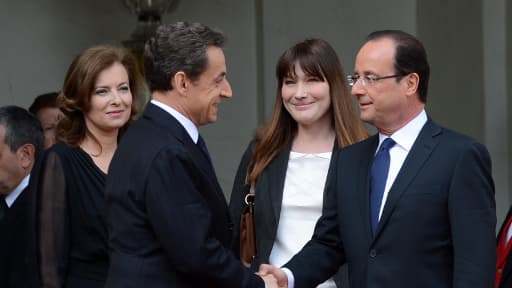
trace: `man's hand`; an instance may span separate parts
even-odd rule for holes
[[[266,281],[267,277],[272,276],[273,276],[275,282],[277,279],[277,283],[273,282],[278,285],[276,286],[267,286],[267,288],[270,287],[278,287],[287,288],[288,286],[288,279],[286,274],[279,268],[266,264],[264,264],[260,265],[259,270],[257,274],[261,277]]]
[[[273,275],[270,274],[265,276],[261,275],[260,276],[257,272],[256,274],[262,278],[265,284],[265,288],[280,288],[278,285],[276,280]]]

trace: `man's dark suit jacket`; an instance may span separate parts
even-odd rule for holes
[[[279,222],[285,181],[291,147],[291,141],[285,149],[278,154],[268,165],[258,178],[255,189],[256,193],[255,202],[257,203],[254,210],[255,216],[257,254],[252,263],[251,268],[254,271],[258,271],[259,266],[264,263],[269,263],[269,257],[275,241]],[[230,201],[230,210],[233,216],[234,226],[233,249],[237,255],[239,255],[240,231],[239,227],[241,214],[246,205],[244,201],[245,196],[249,193],[250,185],[245,184],[247,170],[252,157],[253,145],[249,145],[242,158],[235,178]],[[337,287],[348,288],[348,283],[347,272],[346,265],[334,277]]]
[[[226,201],[208,159],[194,143],[180,123],[164,110],[150,103],[146,108],[143,115],[124,135],[111,163],[106,188],[107,218],[111,244],[113,251],[106,287],[177,287],[181,288],[198,287],[226,288],[231,287],[264,287],[263,281],[240,263],[230,250],[232,231],[232,226]]]
[[[499,286],[496,288],[507,288],[512,287],[512,253],[510,253],[507,257],[506,263],[504,268],[503,271],[501,280]],[[504,229],[506,228],[505,226],[509,218],[512,217],[512,207],[511,207],[508,212],[503,224],[500,229],[497,239],[501,239],[502,234],[508,232]]]
[[[29,217],[31,210],[30,206],[32,194],[34,191],[29,184],[17,198],[0,221],[0,287],[4,288],[17,287],[15,288],[32,287],[36,287],[37,275],[37,270],[33,262],[35,254],[28,254],[29,246],[33,244],[33,234],[31,230],[33,226],[29,224]]]
[[[403,164],[389,192],[375,236],[372,237],[369,215],[370,169],[378,143],[378,134],[366,140],[338,151],[327,184],[327,199],[322,216],[317,224],[313,238],[289,263],[285,264],[295,275],[295,288],[312,287],[324,280],[342,263],[348,262],[350,288],[449,288],[465,288],[470,287],[489,288],[493,286],[496,256],[495,227],[496,223],[494,191],[489,154],[484,146],[467,137],[442,128],[428,120],[420,133]]]

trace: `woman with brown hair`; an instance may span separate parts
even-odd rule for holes
[[[57,100],[58,106],[65,116],[57,126],[57,142],[45,155],[39,175],[38,246],[42,287],[103,287],[107,275],[109,260],[107,229],[104,217],[104,189],[106,177],[110,162],[117,147],[120,136],[134,118],[139,106],[143,82],[135,59],[124,49],[105,46],[98,46],[87,49],[75,58],[67,72],[62,90]]]
[[[367,133],[359,119],[349,92],[346,77],[335,51],[326,41],[319,39],[308,39],[294,45],[285,51],[278,60],[276,71],[278,86],[273,115],[270,123],[261,129],[243,156],[236,175],[229,206],[235,222],[234,248],[237,253],[240,234],[238,222],[245,204],[244,199],[252,185],[255,193],[255,209],[256,254],[250,266],[257,271],[260,264],[265,263],[280,266],[287,262],[312,236],[315,223],[321,215],[324,189],[333,149],[350,145],[366,138]],[[318,287],[336,287],[334,281],[330,279]]]

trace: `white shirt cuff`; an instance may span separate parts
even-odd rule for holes
[[[285,267],[282,267],[281,270],[286,274],[288,281],[288,288],[294,288],[294,277],[292,271]]]

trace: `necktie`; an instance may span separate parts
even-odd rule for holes
[[[197,143],[198,146],[203,153],[204,155],[207,159],[212,170],[214,170],[214,169],[209,152],[208,151],[206,144],[203,138],[199,135]]]
[[[371,180],[370,203],[370,213],[371,227],[374,236],[376,231],[379,220],[379,213],[381,205],[389,169],[390,162],[390,158],[389,149],[394,146],[395,142],[392,138],[386,138],[382,143],[380,148],[374,159],[371,170]]]
[[[5,197],[4,195],[0,195],[0,220],[4,218],[6,213],[7,213],[8,209],[7,203],[5,201]]]

